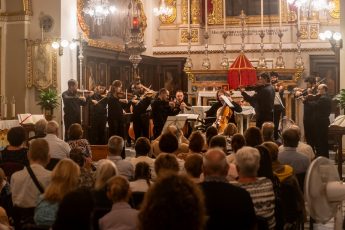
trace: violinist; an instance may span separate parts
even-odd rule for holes
[[[108,96],[107,101],[108,99],[108,117],[109,133],[109,137],[116,135],[120,136],[124,138],[124,110],[128,104],[128,103],[127,99],[122,99],[121,100],[120,95],[124,94],[122,92],[122,82],[119,80],[115,80],[112,84]]]
[[[106,137],[105,137],[107,117],[107,108],[108,100],[106,87],[101,85],[96,85],[94,89],[94,94],[88,98],[89,111],[90,119],[90,136],[89,134],[90,140],[90,144],[97,145],[102,145],[106,144]]]
[[[262,124],[267,121],[273,121],[273,113],[274,105],[275,91],[270,81],[270,77],[268,73],[262,73],[258,78],[258,86],[256,87],[255,94],[251,96],[246,93],[243,88],[241,90],[243,98],[248,102],[255,108],[256,116],[256,127],[261,128]]]
[[[314,103],[309,103],[312,101],[308,100],[306,100],[302,103],[304,104],[303,121],[304,129],[304,133],[307,144],[309,144],[315,151],[316,143],[316,128],[315,124],[316,120],[315,105]],[[311,76],[306,78],[304,82],[307,84],[307,88],[303,90],[304,89],[295,89],[295,97],[298,98],[302,98],[307,95],[312,96],[310,95],[314,95],[317,93],[316,78]]]
[[[65,139],[67,142],[68,138],[68,130],[71,124],[76,123],[81,124],[81,115],[80,106],[85,106],[86,104],[86,100],[84,95],[80,96],[78,96],[78,83],[75,79],[70,79],[68,82],[68,89],[62,93],[62,97],[64,105],[64,117],[65,135]]]
[[[233,112],[238,112],[238,113],[242,112],[242,108],[240,105],[233,101],[233,100],[229,94],[225,92],[221,92],[217,94],[219,95],[222,106],[218,108],[216,116],[217,118],[215,123],[217,130],[218,128],[218,133],[223,133],[228,124],[228,123],[232,123],[236,124],[235,119],[235,113]]]
[[[285,112],[285,108],[283,100],[283,96],[284,88],[283,86],[279,84],[278,79],[279,75],[275,72],[271,72],[270,74],[271,78],[271,83],[275,90],[274,107],[274,118],[273,116],[274,124],[274,139],[277,140],[278,138],[278,133],[279,123],[282,116],[284,116]]]
[[[304,99],[304,103],[308,103],[309,105],[313,107],[315,115],[314,118],[314,127],[317,123],[317,129],[318,130],[314,129],[315,133],[315,147],[317,156],[323,156],[327,158],[329,157],[328,140],[328,127],[330,123],[329,117],[331,112],[331,107],[332,101],[328,94],[328,88],[326,84],[320,84],[317,88],[317,95],[309,95]]]
[[[184,94],[182,90],[177,90],[175,96],[175,107],[173,109],[174,116],[180,113],[186,113],[186,112],[191,110],[191,105],[187,103],[184,99]]]

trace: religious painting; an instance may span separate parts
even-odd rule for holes
[[[96,73],[97,67],[95,62],[93,61],[88,61],[86,65],[86,88],[90,90],[93,90],[94,86],[98,83],[96,79]]]
[[[98,84],[104,82],[103,85],[106,81],[107,83],[107,64],[105,63],[99,63],[98,68],[98,73],[96,79],[96,84]]]
[[[139,28],[143,34],[146,27],[146,17],[144,12],[143,5],[141,0],[109,0],[109,4],[117,9],[112,13],[111,13],[101,21],[97,21],[94,16],[92,17],[84,12],[84,8],[92,1],[88,0],[78,0],[78,18],[79,24],[83,32],[84,36],[86,36],[88,40],[88,45],[95,47],[119,51],[123,51],[125,44],[128,40],[130,35],[130,31],[132,26],[133,17],[138,17],[139,21]]]
[[[238,16],[240,15],[242,10],[244,11],[246,15],[251,16],[256,15],[260,15],[261,13],[261,0],[226,0],[226,15],[229,16]],[[279,13],[279,1],[275,0],[264,0],[263,3],[263,11],[264,15],[278,15]]]
[[[57,87],[57,51],[51,47],[51,41],[42,42],[38,40],[36,41],[28,40],[27,43],[27,87],[31,87],[34,86],[38,89],[46,89],[50,87]]]

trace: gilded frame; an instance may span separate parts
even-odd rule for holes
[[[218,25],[223,24],[223,0],[211,0],[211,1],[213,5],[213,9],[212,13],[209,14],[208,19],[208,24],[213,25]],[[290,11],[287,6],[287,0],[282,0],[282,21],[286,23],[287,22],[292,22],[296,20],[297,16],[295,12],[294,11]],[[249,24],[260,24],[261,20],[261,16],[260,15],[257,15],[253,16],[247,16],[246,23]],[[279,15],[267,16],[269,15],[264,15],[264,24],[271,23],[279,23]],[[238,24],[239,22],[239,18],[237,17],[227,17],[226,20],[226,24]]]
[[[27,61],[27,65],[26,67],[27,71],[27,75],[26,84],[29,89],[33,86],[40,90],[45,89],[50,87],[57,88],[57,51],[51,47],[51,40],[47,40],[43,41],[39,40],[26,40],[27,48],[26,54]],[[44,71],[41,71],[43,67]],[[41,51],[43,53],[38,53]]]
[[[19,11],[12,12],[8,12],[0,13],[0,16],[23,16],[23,15],[27,16],[31,16],[33,15],[32,6],[32,0],[22,0],[23,6],[23,10]],[[1,5],[0,7],[1,9]]]
[[[85,5],[87,0],[77,0],[77,14],[79,25],[83,33],[84,37],[86,37],[88,41],[88,45],[92,47],[100,48],[105,49],[117,51],[124,51],[124,43],[120,43],[105,41],[101,39],[94,39],[90,38],[90,28],[86,21],[84,17],[83,9]],[[136,4],[140,7],[139,13],[141,32],[143,34],[147,26],[147,19],[144,11],[144,7],[142,1],[143,0],[133,0],[134,4]]]

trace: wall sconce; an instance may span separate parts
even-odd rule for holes
[[[340,50],[343,46],[343,42],[341,33],[339,32],[334,32],[327,30],[327,31],[320,33],[319,34],[319,39],[324,41],[327,40],[329,41],[336,56],[336,60],[339,61],[340,57]]]
[[[70,42],[66,40],[63,39],[62,41],[61,39],[53,42],[52,43],[52,48],[56,49],[56,50],[58,49],[59,56],[62,56],[63,54],[63,49],[67,47],[68,47],[72,50],[76,48],[77,47],[77,43],[74,41]]]

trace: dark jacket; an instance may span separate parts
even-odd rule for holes
[[[163,101],[159,98],[155,99],[151,105],[152,109],[152,116],[153,122],[155,126],[161,126],[163,127],[166,121],[168,116],[172,116],[173,114],[173,109],[169,106],[169,102],[167,101]]]
[[[64,92],[63,91],[62,96],[62,97],[64,105],[63,111],[64,110],[65,117],[68,117],[68,119],[74,121],[72,122],[76,122],[80,123],[80,106],[82,106],[86,105],[86,101],[83,100],[78,97],[78,95],[68,90]]]

